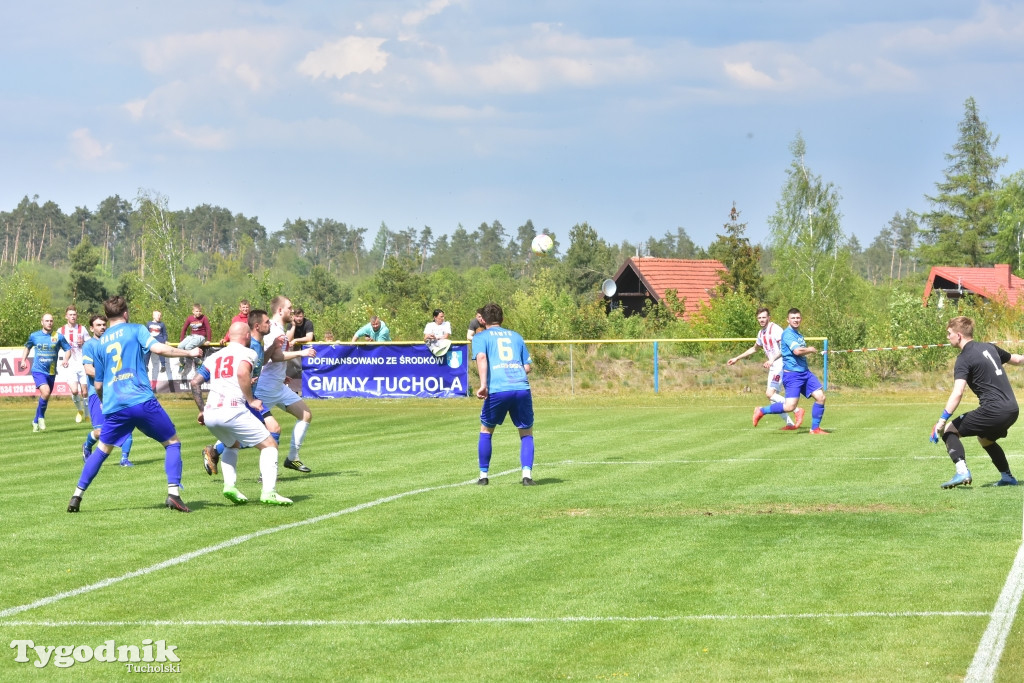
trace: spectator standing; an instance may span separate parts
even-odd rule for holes
[[[296,308],[292,314],[292,325],[288,330],[286,335],[290,350],[296,351],[301,349],[303,345],[311,343],[315,339],[313,322],[306,317],[302,308]],[[289,360],[287,368],[287,377],[291,379],[301,378],[302,367],[300,358],[296,357]]]
[[[390,331],[384,322],[377,316],[373,315],[367,324],[358,329],[352,338],[353,343],[364,338],[369,341],[391,341]]]
[[[167,374],[169,386],[173,386],[173,378],[169,372],[167,360],[164,356],[153,354],[149,354],[150,380],[152,389],[156,391],[157,383],[159,379],[159,373],[162,371]],[[147,328],[156,343],[166,344],[168,339],[166,326],[162,321],[162,312],[158,310],[154,310],[152,314],[152,320],[147,323]]]
[[[231,320],[228,327],[229,328],[221,340],[221,345],[229,343],[230,325],[236,322],[242,322],[248,324],[248,317],[250,310],[250,302],[244,299],[239,302],[239,311]]]

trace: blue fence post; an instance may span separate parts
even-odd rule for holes
[[[654,393],[658,393],[659,387],[659,378],[658,367],[659,363],[658,352],[658,341],[653,341],[653,371]]]
[[[823,343],[823,378],[824,390],[827,391],[828,389],[828,339],[826,338]]]

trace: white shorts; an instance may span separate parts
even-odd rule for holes
[[[301,400],[301,397],[282,382],[272,381],[265,383],[261,380],[256,386],[255,397],[262,401],[264,405],[264,412],[277,406],[287,409],[291,405]]]
[[[57,362],[58,375],[69,384],[80,385],[87,384],[88,378],[84,370],[84,366],[80,363],[76,363],[72,360],[66,369],[63,367],[62,362]]]
[[[783,363],[781,357],[771,365],[769,370],[766,389],[773,389],[778,393],[782,393],[783,388],[782,377]]]
[[[246,408],[225,407],[205,409],[203,414],[206,427],[219,440],[230,448],[237,440],[242,448],[252,447],[266,440],[271,435],[265,425]]]

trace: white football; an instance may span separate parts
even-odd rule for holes
[[[553,247],[553,240],[548,234],[538,234],[533,239],[531,245],[532,251],[537,254],[543,254],[549,252]]]

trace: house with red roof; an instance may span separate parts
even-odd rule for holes
[[[966,295],[979,296],[986,300],[993,300],[1011,306],[1016,306],[1024,293],[1024,279],[1012,274],[1010,264],[999,264],[992,267],[956,267],[936,266],[931,269],[923,295],[923,305],[927,306],[931,292],[939,292],[942,298],[958,299]]]
[[[614,295],[606,297],[609,311],[620,307],[625,315],[640,314],[648,301],[663,303],[667,290],[675,290],[678,299],[685,302],[685,310],[682,316],[686,320],[699,309],[701,303],[710,301],[716,289],[723,283],[722,274],[728,270],[719,260],[696,260],[634,257],[627,259],[613,278],[616,286]]]

